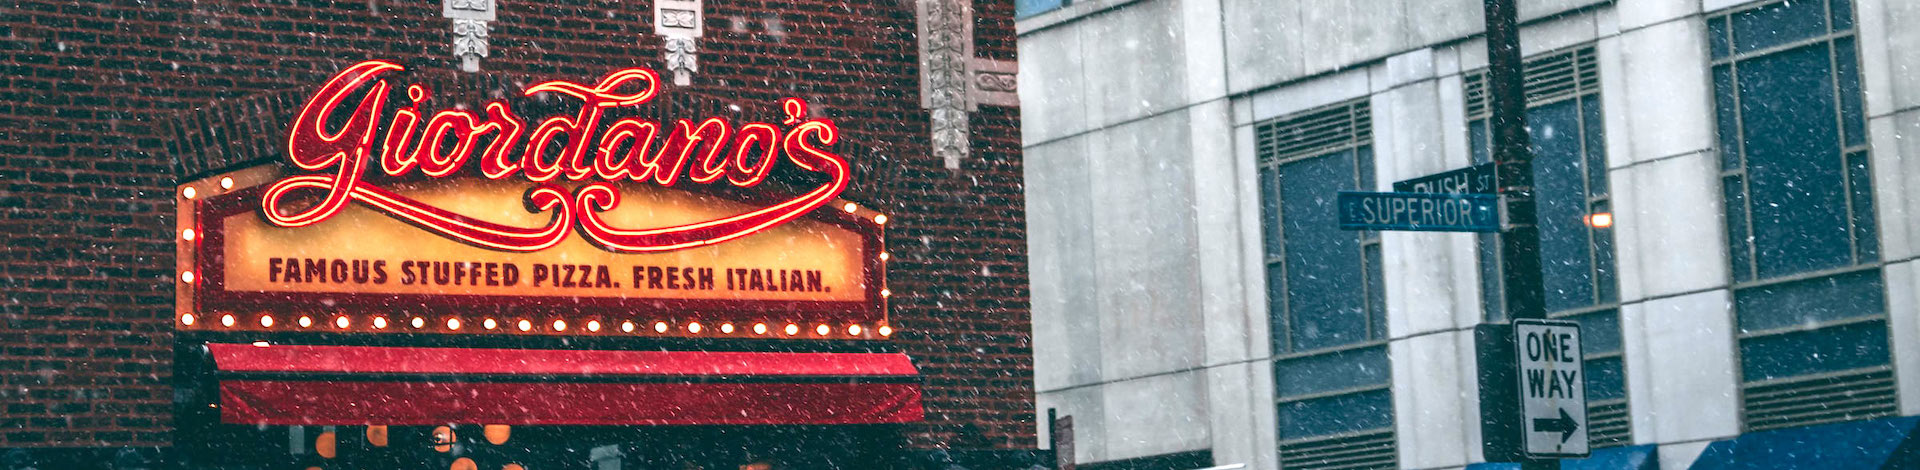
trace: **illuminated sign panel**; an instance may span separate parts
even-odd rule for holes
[[[837,199],[849,182],[849,164],[832,149],[839,133],[830,120],[809,118],[804,100],[783,100],[783,120],[735,125],[720,117],[671,123],[608,117],[611,110],[643,106],[657,94],[657,76],[645,69],[616,70],[592,86],[558,81],[530,86],[524,94],[551,93],[568,97],[580,107],[531,125],[502,100],[485,104],[485,117],[461,109],[428,114],[418,106],[431,100],[425,87],[408,85],[409,106],[391,106],[385,74],[402,70],[399,65],[371,60],[346,69],[320,88],[295,118],[286,145],[290,168],[259,167],[182,186],[179,327],[191,329],[402,331],[864,338],[886,336],[883,228],[886,216]],[[820,182],[795,194],[781,195],[756,188],[783,164]]]

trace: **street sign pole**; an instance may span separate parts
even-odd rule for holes
[[[1492,140],[1496,170],[1496,182],[1502,207],[1501,258],[1503,262],[1503,291],[1505,310],[1517,329],[1520,321],[1545,319],[1539,236],[1533,195],[1530,144],[1526,129],[1523,81],[1524,68],[1519,47],[1516,0],[1484,0],[1486,39],[1489,63],[1487,79],[1490,100]],[[1550,470],[1558,467],[1557,460],[1520,458],[1521,470]],[[1514,344],[1517,349],[1525,348],[1525,344]],[[1584,403],[1580,411],[1584,422]],[[1543,422],[1551,427],[1559,424]]]
[[[1504,264],[1503,281],[1506,312],[1513,319],[1545,319],[1538,230],[1533,196],[1530,140],[1526,130],[1524,93],[1522,88],[1523,72],[1519,44],[1515,0],[1485,0],[1486,34],[1489,62],[1487,80],[1492,112],[1491,123],[1496,171],[1496,182],[1502,206],[1501,258]]]

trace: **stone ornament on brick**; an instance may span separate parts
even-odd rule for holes
[[[921,57],[921,78],[922,106],[930,110],[933,153],[942,159],[947,169],[959,169],[959,162],[970,154],[969,110],[972,106],[968,98],[968,63],[973,54],[972,11],[971,2],[955,0],[917,0],[916,9]]]
[[[698,71],[697,61],[697,38],[703,35],[704,12],[702,0],[657,0],[654,6],[654,34],[663,37],[664,60],[676,86],[686,86],[691,84],[691,76]]]
[[[489,22],[497,19],[495,0],[443,0],[443,17],[452,19],[453,43],[453,54],[461,60],[461,69],[466,72],[478,72],[480,59],[489,55],[487,38],[489,30]]]

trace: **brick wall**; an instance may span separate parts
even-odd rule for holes
[[[472,95],[493,84],[513,90],[540,79],[592,80],[617,67],[665,68],[647,2],[505,2],[490,34],[491,55],[478,76],[453,73],[450,28],[436,0],[326,2],[77,4],[32,1],[0,5],[0,191],[0,399],[0,447],[164,447],[170,442],[172,188],[181,178],[258,160],[285,126],[248,116],[288,114],[276,109],[353,62],[376,57],[446,77]],[[783,95],[800,95],[835,119],[855,153],[855,183],[845,196],[893,213],[891,282],[899,342],[928,373],[928,420],[909,437],[916,447],[1023,448],[1034,445],[1026,267],[1017,109],[985,107],[973,116],[974,156],[958,171],[945,170],[928,150],[928,116],[919,106],[912,0],[760,1],[708,0],[707,27],[691,92],[769,103]],[[1010,61],[1015,53],[1011,2],[980,2],[976,11],[978,55]],[[444,100],[462,91],[437,89]]]

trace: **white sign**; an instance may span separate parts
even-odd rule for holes
[[[1529,457],[1585,457],[1589,455],[1585,378],[1579,328],[1576,322],[1516,319],[1514,323],[1515,349],[1517,355],[1519,395],[1521,404],[1524,451]]]

